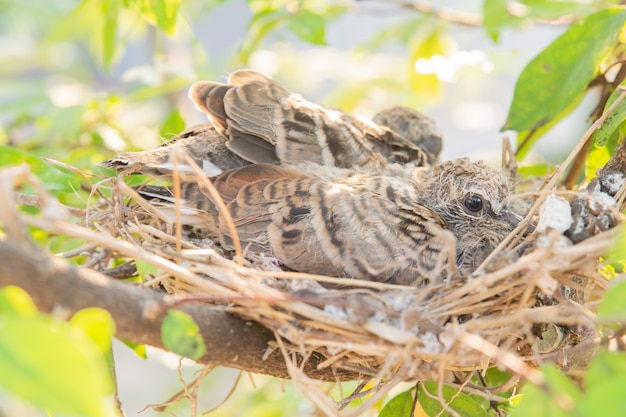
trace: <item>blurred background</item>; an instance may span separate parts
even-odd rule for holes
[[[525,22],[524,26],[502,31],[496,43],[480,24],[482,1],[438,1],[431,4],[396,1],[309,1],[325,13],[322,23],[307,14],[301,20],[277,21],[262,9],[275,2],[288,12],[291,1],[233,0],[182,0],[175,25],[169,36],[148,23],[133,2],[118,0],[30,0],[0,0],[0,144],[9,144],[32,155],[51,157],[87,170],[119,151],[152,148],[189,126],[206,121],[186,97],[188,85],[199,79],[224,80],[229,71],[246,66],[268,73],[290,89],[315,102],[370,117],[385,106],[404,104],[431,114],[444,131],[443,159],[465,156],[500,163],[502,137],[509,136],[515,144],[515,132],[502,132],[518,75],[529,60],[565,30],[565,25]],[[115,345],[120,398],[128,417],[135,415],[148,404],[164,402],[180,388],[177,357],[149,349],[147,360],[141,359],[121,343]],[[320,415],[292,384],[259,376],[242,375],[239,388],[214,415],[297,416]],[[584,133],[594,100],[588,96],[579,107],[534,146],[528,160],[558,163]],[[227,396],[239,373],[221,368],[208,377],[199,411],[204,411]],[[0,416],[44,415],[0,392]],[[182,373],[188,380],[199,367],[185,362]],[[178,415],[188,415],[187,402],[171,409]],[[149,409],[139,415],[150,416],[159,414]],[[436,6],[435,12],[421,5]]]

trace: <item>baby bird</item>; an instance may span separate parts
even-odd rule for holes
[[[416,168],[409,178],[354,171],[349,171],[335,179],[326,179],[310,174],[270,164],[255,164],[227,171],[212,180],[226,205],[236,227],[237,234],[245,250],[274,256],[291,270],[340,277],[347,277],[406,285],[419,286],[453,277],[469,275],[513,228],[519,219],[508,209],[509,181],[502,173],[479,162],[460,159],[439,164],[432,169]],[[225,214],[218,211],[214,202],[194,183],[187,183],[182,186],[183,207],[195,209],[197,214],[190,223],[205,228],[218,238],[225,248],[232,248],[232,237],[226,225]],[[147,187],[140,192],[149,197],[169,198],[165,188]]]
[[[215,176],[226,170],[245,166],[251,163],[234,153],[226,146],[227,138],[215,128],[212,123],[208,122],[200,125],[194,126],[173,137],[172,139],[153,149],[139,152],[126,152],[118,154],[115,158],[99,163],[107,168],[132,172],[137,171],[150,175],[166,175],[171,173],[174,168],[173,151],[175,147],[182,147],[185,151],[204,172],[209,177]],[[192,168],[187,166],[180,160],[175,167],[180,170],[191,172]]]
[[[352,116],[337,110],[327,108],[308,101],[299,95],[293,93],[268,76],[252,70],[239,70],[230,75],[226,84],[209,81],[196,82],[189,90],[189,96],[198,109],[206,113],[218,129],[222,130],[228,139],[227,147],[245,159],[255,163],[280,163],[292,165],[305,161],[332,167],[369,170],[380,169],[388,164],[410,164],[422,166],[436,162],[442,146],[442,134],[434,121],[427,116],[412,109],[397,106],[384,110],[374,117],[374,121],[361,117]]]
[[[373,121],[326,108],[307,101],[300,96],[290,92],[268,76],[251,70],[240,70],[230,75],[228,85],[204,81],[196,83],[190,88],[189,95],[198,109],[207,113],[211,122],[192,127],[156,148],[141,152],[127,152],[102,163],[106,167],[131,171],[136,170],[151,174],[168,174],[173,170],[172,151],[175,146],[181,146],[205,172],[206,176],[215,176],[225,170],[256,163],[271,163],[294,167],[300,170],[317,170],[319,166],[381,171],[396,169],[405,165],[422,166],[435,163],[442,148],[442,133],[431,118],[410,108],[397,106],[384,109],[374,116]],[[178,169],[189,169],[180,163]]]

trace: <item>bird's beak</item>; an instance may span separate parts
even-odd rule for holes
[[[505,222],[511,226],[511,228],[515,228],[519,223],[522,219],[522,216],[521,216],[511,210],[505,209],[500,213],[500,216],[501,220]]]
[[[500,219],[504,222],[510,225],[511,229],[516,228],[521,221],[522,221],[524,217],[520,215],[513,211],[504,208],[500,214]],[[535,225],[531,223],[527,227],[522,236],[526,236],[534,232]]]

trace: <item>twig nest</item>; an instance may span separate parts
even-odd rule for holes
[[[539,212],[539,221],[535,230],[539,232],[544,232],[550,228],[562,232],[564,232],[569,229],[573,222],[572,211],[570,204],[567,200],[556,195],[550,195],[542,205]]]

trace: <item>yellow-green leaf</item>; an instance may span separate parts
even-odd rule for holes
[[[180,0],[133,0],[136,5],[139,9],[144,19],[154,26],[156,26],[168,35],[173,35],[176,30],[176,20],[178,11],[180,4]]]
[[[488,35],[492,38],[494,42],[498,41],[500,32],[504,27],[518,24],[522,20],[518,17],[515,17],[509,14],[507,10],[507,0],[484,0],[483,7],[483,20],[485,29]]]
[[[168,139],[184,130],[185,126],[185,122],[181,115],[179,110],[175,108],[170,114],[162,125],[160,129],[160,137]]]
[[[161,333],[164,344],[167,349],[177,354],[194,360],[202,357],[206,352],[206,346],[202,337],[199,332],[199,328],[191,316],[179,310],[169,309],[161,327]]]
[[[0,314],[16,313],[24,316],[31,315],[35,316],[38,311],[31,298],[22,288],[15,286],[8,286],[6,287],[0,288]]]
[[[619,134],[619,128],[626,119],[626,100],[622,100],[607,117],[599,129],[595,132],[594,137],[597,145],[602,146],[606,145],[612,135],[616,132]],[[616,89],[611,95],[608,100],[605,107],[605,111],[607,111],[624,91],[620,89]]]
[[[305,41],[318,45],[326,45],[325,36],[325,31],[326,21],[324,17],[320,15],[307,10],[300,10],[292,15],[287,22],[287,28]]]
[[[70,324],[82,330],[96,345],[107,362],[109,372],[112,381],[115,375],[114,370],[114,365],[112,351],[112,339],[115,334],[115,324],[109,313],[105,310],[97,308],[86,308],[76,313],[70,320]],[[111,394],[115,386],[111,385],[107,393]]]
[[[605,294],[603,299],[598,308],[598,317],[607,320],[621,322],[626,322],[626,281],[622,281],[608,290]]]
[[[20,397],[36,406],[47,409],[52,412],[77,414],[97,417],[106,415],[105,403],[103,399],[113,384],[107,371],[106,361],[92,340],[80,330],[55,322],[47,316],[0,315],[0,386],[9,393]]]
[[[522,397],[518,405],[512,409],[510,417],[567,417],[573,415],[572,411],[580,397],[580,392],[572,380],[571,380],[552,364],[541,368],[545,381],[545,386],[542,387],[529,383],[524,387]]]

